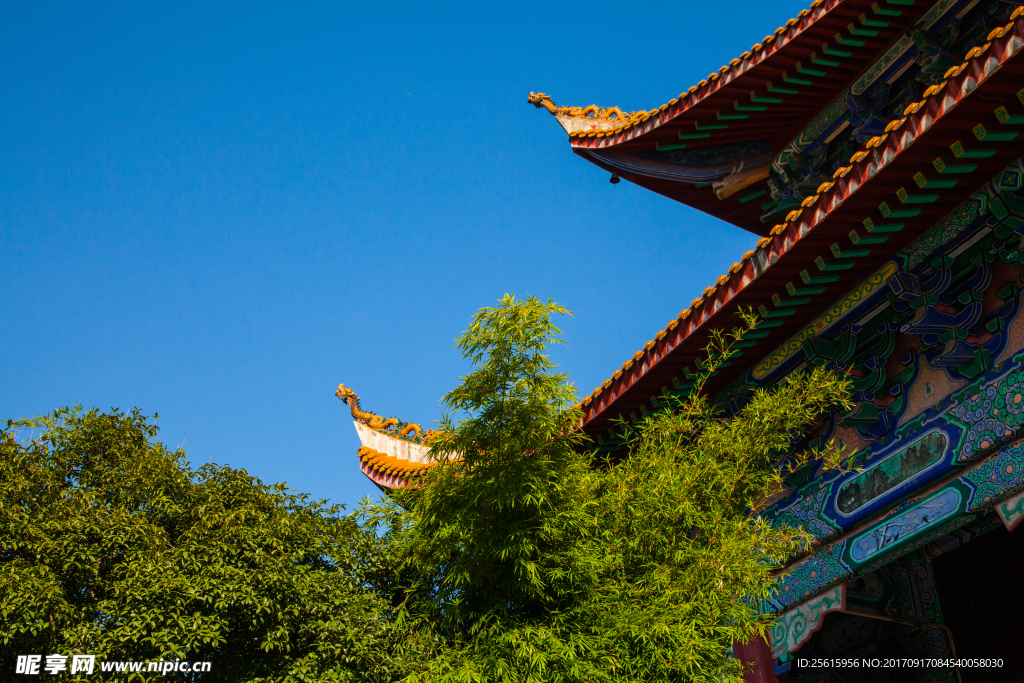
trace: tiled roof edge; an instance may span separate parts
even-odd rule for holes
[[[539,107],[544,105],[552,114],[572,116],[571,110],[585,111],[584,118],[600,112],[617,112],[623,124],[604,130],[580,130],[570,132],[570,141],[574,144],[588,138],[603,139],[595,145],[601,147],[622,143],[649,132],[673,119],[766,59],[800,35],[845,0],[814,0],[808,9],[802,10],[796,18],[792,18],[783,26],[776,29],[773,35],[767,35],[750,49],[709,75],[660,107],[646,111],[642,110],[626,114],[617,108],[601,108],[594,106],[585,108],[553,107],[541,103],[541,98],[549,98],[543,94],[530,93],[529,101]],[[604,118],[594,120],[610,120]]]

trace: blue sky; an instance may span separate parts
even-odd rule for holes
[[[525,103],[529,90],[547,92],[560,104],[650,109],[677,95],[798,13],[806,3],[736,1],[729,3],[329,3],[302,7],[263,4],[11,3],[0,6],[0,239],[5,332],[0,337],[0,419],[34,415],[71,403],[159,412],[162,441],[183,446],[193,463],[211,461],[243,468],[263,479],[351,506],[376,490],[357,469],[358,440],[345,406],[332,395],[339,381],[355,389],[373,412],[431,425],[439,415],[439,399],[467,369],[452,345],[475,311],[507,293],[548,295],[576,313],[562,325],[568,344],[552,354],[585,394],[602,382],[756,241],[756,237],[625,182],[612,186],[606,173],[575,156],[552,116]]]

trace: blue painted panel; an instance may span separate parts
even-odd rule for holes
[[[858,562],[865,562],[878,552],[891,549],[899,544],[912,538],[919,533],[949,517],[957,511],[961,498],[959,491],[953,487],[942,491],[934,496],[910,508],[901,514],[876,526],[851,541],[851,558]]]

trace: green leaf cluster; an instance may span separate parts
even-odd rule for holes
[[[727,415],[699,389],[669,410],[623,426],[630,455],[617,461],[595,461],[589,454],[574,390],[544,351],[561,338],[552,316],[569,313],[553,302],[505,296],[497,307],[480,310],[458,346],[475,367],[445,399],[444,435],[432,446],[436,463],[423,487],[395,497],[408,511],[405,523],[394,527],[392,539],[409,572],[406,607],[431,623],[443,644],[427,671],[412,672],[411,682],[740,681],[740,665],[730,654],[732,644],[765,631],[757,603],[772,590],[774,572],[810,540],[804,530],[771,527],[756,519],[756,509],[780,489],[785,470],[835,455],[822,452],[792,453],[794,438],[816,423],[827,410],[846,404],[847,380],[821,371],[795,375],[779,388],[756,391],[739,414]],[[758,321],[746,313],[742,329],[714,333],[701,374],[702,383],[735,353],[734,346]]]
[[[399,577],[383,538],[336,507],[295,495],[282,485],[267,486],[243,470],[207,465],[191,470],[181,450],[171,452],[156,440],[157,426],[140,413],[83,411],[77,407],[32,420],[11,421],[0,434],[0,659],[12,674],[16,654],[95,654],[98,660],[180,659],[212,662],[211,672],[180,677],[208,681],[396,681],[405,677],[429,657],[431,642],[386,596]],[[132,674],[133,680],[158,680],[159,675]]]

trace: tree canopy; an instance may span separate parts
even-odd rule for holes
[[[821,371],[795,375],[783,386],[755,391],[739,414],[730,414],[702,393],[702,384],[736,352],[734,346],[757,322],[746,314],[742,328],[714,335],[695,391],[666,410],[621,426],[629,443],[628,456],[615,461],[594,461],[581,430],[575,392],[544,351],[561,336],[551,317],[569,312],[553,303],[505,296],[498,307],[482,309],[457,344],[474,368],[445,399],[444,436],[433,446],[437,464],[422,488],[396,496],[409,511],[407,522],[394,535],[395,548],[418,577],[407,606],[425,615],[445,644],[428,671],[412,673],[413,681],[739,681],[740,665],[729,654],[733,642],[763,631],[765,623],[756,606],[773,586],[772,573],[809,539],[803,530],[765,526],[751,513],[781,485],[784,458],[791,469],[820,458],[835,466],[835,451],[791,454],[793,439],[831,407],[846,405],[847,381]]]
[[[181,450],[171,452],[156,440],[157,426],[143,414],[62,409],[40,419],[11,421],[0,435],[0,661],[12,668],[17,654],[93,654],[104,660],[182,659],[211,662],[210,673],[175,675],[207,681],[398,681],[417,667],[430,643],[408,627],[385,598],[393,573],[380,539],[337,507],[310,500],[279,485],[268,486],[241,470],[209,465],[190,469]],[[138,680],[166,680],[161,676],[143,673],[129,676]]]
[[[41,418],[10,421],[0,435],[0,659],[28,653],[91,654],[118,660],[186,659],[212,661],[212,672],[183,675],[184,680],[450,683],[739,682],[741,665],[730,654],[731,645],[763,631],[767,623],[756,607],[773,587],[773,573],[811,540],[805,530],[762,524],[755,512],[780,488],[785,471],[811,463],[838,467],[836,449],[792,451],[799,437],[829,410],[848,405],[846,379],[819,370],[790,376],[784,384],[751,392],[735,414],[704,393],[704,382],[722,368],[757,321],[750,313],[733,332],[714,332],[693,391],[686,397],[662,396],[662,410],[618,425],[627,447],[615,458],[597,458],[583,430],[576,391],[547,354],[552,344],[563,343],[553,317],[570,313],[553,302],[508,296],[495,307],[480,310],[457,345],[473,368],[442,401],[447,412],[431,448],[435,463],[420,485],[350,513],[224,466],[189,467],[182,450],[170,451],[157,441],[156,423],[138,411],[62,409]],[[144,672],[131,676],[139,681],[160,678]]]

